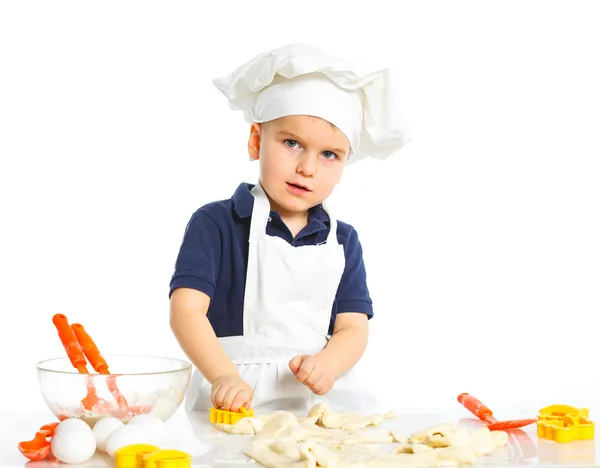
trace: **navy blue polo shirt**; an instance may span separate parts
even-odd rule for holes
[[[184,287],[199,290],[208,295],[211,300],[207,316],[218,337],[237,336],[243,335],[243,310],[250,224],[254,200],[252,193],[253,184],[241,183],[231,198],[207,204],[196,211],[188,222],[176,262],[175,270],[171,280],[169,297],[176,288]],[[365,313],[369,319],[373,316],[372,304],[367,285],[361,245],[356,231],[351,225],[338,221],[337,234],[338,242],[343,245],[345,256],[345,267],[332,308],[330,328],[322,333],[332,333],[336,314],[346,312]],[[315,245],[326,241],[329,231],[329,218],[322,205],[310,208],[308,223],[294,238],[277,211],[272,211],[266,230],[267,235],[281,237],[293,246]]]

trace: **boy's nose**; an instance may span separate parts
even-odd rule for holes
[[[298,161],[297,172],[307,177],[312,177],[315,175],[317,168],[317,158],[313,155],[305,153],[300,158]]]

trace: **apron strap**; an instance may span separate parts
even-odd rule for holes
[[[255,199],[251,219],[249,239],[249,243],[257,239],[266,235],[266,227],[270,214],[270,204],[263,189],[259,181],[251,191]]]

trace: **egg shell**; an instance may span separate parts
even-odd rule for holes
[[[127,445],[140,444],[147,444],[152,445],[152,434],[148,427],[143,425],[131,425],[127,424],[122,427],[115,430],[109,435],[105,442],[105,449],[107,454],[114,458],[117,450]]]
[[[82,425],[73,423],[63,426],[62,430],[55,432],[51,442],[51,451],[58,461],[68,464],[79,464],[88,461],[94,454],[96,450],[96,442],[91,428],[85,422],[81,421]]]
[[[111,433],[120,428],[124,427],[124,423],[119,420],[115,418],[110,417],[106,417],[101,419],[97,421],[92,430],[96,441],[97,449],[102,452],[106,452],[105,444],[107,439]]]
[[[128,423],[128,425],[139,425],[147,428],[150,434],[153,444],[160,446],[165,444],[167,436],[167,429],[164,422],[157,416],[146,414],[133,417]]]

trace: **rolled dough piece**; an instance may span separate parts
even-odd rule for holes
[[[291,460],[307,460],[311,458],[310,450],[316,445],[316,442],[306,442],[300,443],[289,438],[287,439],[278,439],[269,445],[270,449],[276,453],[284,456]]]
[[[472,431],[471,436],[471,447],[476,455],[488,455],[492,453],[497,447],[495,443],[491,432],[487,428],[483,427]]]
[[[315,415],[303,418],[298,418],[299,423],[302,425],[316,425],[321,415],[317,414],[318,415]]]
[[[427,445],[421,444],[402,444],[399,448],[394,449],[393,453],[397,454],[404,453],[414,454],[434,450],[434,448]]]
[[[300,425],[297,420],[297,419],[291,412],[279,411],[273,414],[265,420],[263,428],[257,433],[258,436],[265,437],[278,437],[281,435],[287,435],[291,434],[293,430],[298,429]]]
[[[394,443],[395,442],[403,444],[408,444],[409,442],[409,437],[401,435],[401,434],[395,431],[389,431],[389,433],[392,437]]]
[[[317,417],[317,420],[324,414],[330,413],[331,411],[329,405],[323,402],[320,402],[316,404],[308,411],[308,417],[310,418]]]
[[[340,429],[343,425],[351,422],[353,418],[352,419],[352,414],[348,413],[329,412],[321,415],[319,422],[323,427],[330,429]]]
[[[317,466],[327,468],[338,468],[342,460],[342,455],[340,451],[327,446],[323,444],[318,444],[312,449],[312,453],[316,461]]]
[[[316,468],[316,462],[314,457],[308,458],[299,458],[293,459],[289,458],[284,455],[273,450],[270,443],[256,439],[249,444],[244,453],[258,463],[268,468],[283,468],[287,467],[298,468]],[[300,450],[297,451],[300,455]]]
[[[263,423],[260,419],[254,418],[243,418],[238,421],[235,425],[220,423],[215,424],[215,427],[222,431],[230,434],[245,435],[254,435],[261,431],[263,427]]]
[[[468,446],[471,442],[471,437],[468,431],[464,428],[451,424],[441,424],[432,426],[412,435],[409,442],[423,444],[437,448],[452,446]]]
[[[366,416],[355,413],[342,413],[334,411],[325,403],[321,402],[315,405],[309,410],[307,419],[314,421],[314,424],[318,424],[325,428],[332,429],[339,429],[352,430],[381,425],[384,419],[394,418],[395,414],[392,410],[384,414],[377,414]]]

